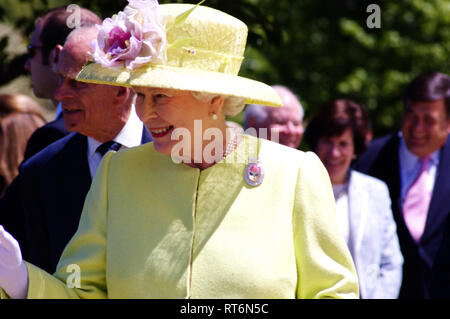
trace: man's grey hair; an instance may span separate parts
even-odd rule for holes
[[[83,41],[83,43],[85,39],[92,41],[96,39],[99,31],[97,27],[95,25],[91,26],[85,26],[77,28],[76,28],[69,33],[65,41],[66,44],[70,41]],[[92,50],[89,51],[93,51],[93,48]]]

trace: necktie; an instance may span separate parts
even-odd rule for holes
[[[431,198],[431,193],[427,190],[426,185],[427,175],[428,177],[427,169],[430,157],[422,158],[422,164],[420,172],[417,178],[408,191],[403,206],[403,214],[405,222],[409,230],[411,235],[416,242],[418,242],[423,233],[425,226],[429,205]]]
[[[113,141],[109,141],[102,144],[98,147],[96,151],[101,154],[102,158],[108,151],[112,150],[117,151],[121,146],[121,144]]]

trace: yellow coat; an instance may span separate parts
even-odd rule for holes
[[[78,231],[65,249],[54,277],[29,264],[29,298],[273,298],[358,298],[358,285],[356,271],[348,249],[337,228],[333,194],[327,173],[320,161],[313,153],[304,153],[268,141],[246,136],[227,160],[233,158],[239,163],[231,164],[222,162],[202,171],[183,164],[175,164],[169,156],[156,153],[152,143],[115,153],[110,151],[103,159],[86,200]],[[261,186],[249,187],[244,180],[245,165],[253,146],[258,144],[259,158],[265,170],[265,176]],[[81,271],[80,288],[68,288],[66,282],[74,280],[71,265],[77,265]]]

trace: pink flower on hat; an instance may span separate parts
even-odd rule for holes
[[[104,20],[102,25],[98,26],[99,32],[97,40],[92,43],[94,50],[93,55],[95,62],[100,64],[104,67],[113,68],[125,67],[130,70],[132,70],[145,64],[160,59],[164,59],[164,50],[166,46],[166,40],[165,27],[158,21],[158,4],[157,0],[128,0],[129,4],[125,9],[112,17]]]

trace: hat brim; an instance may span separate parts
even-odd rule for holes
[[[105,68],[96,63],[92,63],[85,66],[79,73],[76,79],[83,82],[113,85],[129,87],[138,86],[173,89],[200,92],[245,98],[246,104],[258,104],[279,107],[283,105],[281,99],[274,89],[265,83],[238,76],[222,73],[189,68],[183,68],[164,65],[159,64],[146,66],[131,72],[125,69],[113,69]]]

